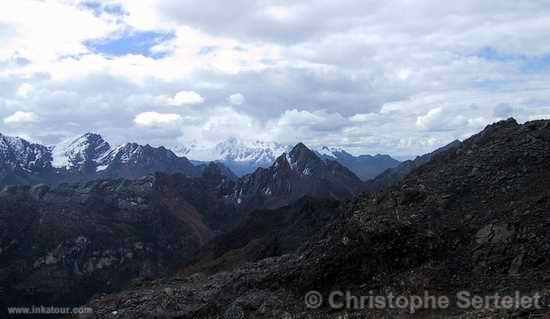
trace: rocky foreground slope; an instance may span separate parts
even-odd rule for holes
[[[459,149],[462,145],[462,141],[456,140],[432,152],[419,156],[412,160],[408,160],[400,163],[396,166],[387,169],[366,182],[367,188],[371,191],[378,191],[390,186],[395,186],[412,171],[417,168],[431,161],[433,157],[440,153],[448,151],[452,149]]]
[[[279,256],[296,251],[304,243],[315,235],[318,231],[331,222],[337,217],[343,206],[339,201],[331,200],[320,200],[309,197],[305,197],[289,205],[275,210],[262,209],[253,211],[236,227],[228,232],[217,237],[200,249],[190,262],[182,264],[179,271],[182,274],[193,274],[199,272],[206,274],[211,274],[221,271],[232,270],[245,262],[253,262],[270,257]]]
[[[207,276],[199,273],[160,280],[114,294],[97,297],[89,303],[95,313],[84,318],[143,318],[147,317],[178,318],[218,317],[231,318],[308,318],[312,315],[335,317],[346,311],[332,309],[325,303],[315,309],[307,309],[304,303],[304,295],[311,290],[319,291],[325,298],[333,290],[350,291],[356,295],[383,294],[394,293],[408,296],[426,291],[438,295],[452,295],[461,290],[468,290],[476,294],[513,294],[516,289],[525,294],[539,293],[548,297],[550,281],[550,121],[535,121],[520,125],[511,119],[487,127],[484,131],[466,140],[461,147],[438,154],[428,163],[412,171],[398,186],[363,197],[294,253],[246,264],[233,271]],[[461,309],[452,307],[435,311],[421,310],[411,316],[429,318],[501,318],[542,316],[550,310]],[[363,310],[372,318],[386,318],[409,317],[407,310]]]
[[[0,286],[3,294],[0,300],[0,311],[20,305],[47,305],[68,306],[83,303],[95,293],[112,291],[121,288],[130,280],[136,278],[152,278],[174,271],[179,264],[188,260],[206,243],[218,234],[225,232],[239,219],[235,206],[224,201],[225,187],[229,185],[217,166],[213,163],[204,171],[202,176],[194,178],[178,175],[159,174],[132,181],[120,179],[89,182],[85,184],[66,184],[53,188],[45,185],[4,187],[0,194]]]

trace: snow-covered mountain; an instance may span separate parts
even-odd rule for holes
[[[239,176],[254,172],[257,168],[262,167],[266,168],[272,165],[277,157],[284,153],[292,149],[292,146],[279,144],[274,142],[257,141],[245,141],[234,138],[230,138],[211,147],[206,147],[195,144],[186,147],[185,146],[174,149],[177,154],[188,158],[195,161],[217,161],[222,163]]]
[[[127,143],[119,146],[113,147],[98,134],[92,133],[88,133],[69,139],[51,147],[53,158],[53,166],[59,170],[59,174],[64,176],[63,180],[75,181],[99,178],[135,178],[157,172],[175,173],[179,172],[191,176],[196,176],[200,173],[200,169],[192,165],[190,161],[183,157],[179,157],[169,150],[163,147],[156,148],[149,145],[141,145],[134,143]]]
[[[134,143],[127,143],[111,150],[105,157],[101,165],[97,169],[98,175],[105,178],[118,178],[120,177],[132,179],[157,172],[172,173],[182,173],[189,176],[199,176],[201,172],[201,168],[192,164],[186,157],[179,157],[170,150],[163,147],[153,147],[149,145],[141,145]]]
[[[53,160],[52,165],[57,168],[69,170],[74,170],[83,171],[87,170],[96,171],[98,167],[103,165],[107,156],[112,150],[111,145],[103,139],[101,135],[93,133],[87,133],[80,136],[67,139],[52,147],[52,152]]]
[[[38,144],[29,142],[21,138],[7,136],[0,134],[0,183],[7,184],[22,184],[40,182],[42,176],[50,175],[52,171],[51,162],[52,160],[51,153],[48,147]]]
[[[171,173],[182,173],[188,176],[198,176],[205,169],[205,165],[195,166],[187,158],[178,156],[171,151],[163,147],[155,147],[133,143],[127,143],[119,146],[113,147],[98,134],[92,133],[87,133],[82,135],[67,139],[56,145],[46,146],[29,142],[21,138],[0,135],[0,184],[36,184],[40,183],[53,184],[64,182],[76,182],[107,178],[124,178],[133,179],[158,172]],[[234,179],[235,177],[231,172],[217,163],[228,178]]]
[[[44,169],[50,166],[51,156],[48,148],[42,145],[30,142],[18,137],[7,136],[0,134],[0,155],[2,159],[0,164],[4,167],[20,168],[24,170]]]
[[[245,141],[232,138],[211,147],[205,147],[198,144],[193,144],[187,147],[184,146],[176,149],[176,153],[195,161],[217,161],[222,163],[239,176],[252,173],[259,167],[267,168],[271,166],[280,155],[291,150],[293,146],[271,142],[259,141]],[[345,166],[363,180],[371,179],[389,168],[396,167],[400,162],[387,155],[365,155],[355,156],[340,148],[331,148],[324,146],[313,150],[320,158],[334,160]]]

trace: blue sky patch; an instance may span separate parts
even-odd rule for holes
[[[508,54],[500,52],[490,47],[486,47],[477,52],[477,53],[473,55],[476,56],[485,60],[492,61],[504,62],[513,61],[517,59],[518,57],[511,54]]]
[[[108,4],[103,7],[103,11],[110,14],[115,15],[121,16],[127,14],[121,6],[116,4]]]
[[[522,64],[521,69],[522,71],[532,73],[536,73],[542,71],[547,71],[550,67],[550,54],[548,54],[541,56],[527,59],[526,58]]]
[[[150,52],[152,47],[162,42],[172,39],[175,36],[171,33],[166,33],[147,31],[149,32],[140,32],[126,33],[121,36],[115,38],[96,41],[90,41],[84,44],[92,51],[109,56],[122,56],[130,54],[137,54],[157,59],[164,57],[166,54]]]
[[[110,4],[102,5],[100,2],[96,1],[85,1],[80,4],[84,9],[90,10],[95,14],[93,15],[99,16],[104,13],[119,16],[125,15],[126,13],[122,7],[120,5],[116,4]]]
[[[546,71],[550,66],[550,54],[547,54],[539,56],[512,54],[500,52],[493,48],[487,47],[473,55],[488,61],[493,61],[507,63],[513,63],[518,65],[519,69],[523,72],[536,73],[542,71]]]
[[[472,81],[471,84],[475,87],[482,89],[489,90],[496,90],[505,88],[514,83],[513,81],[507,80],[475,80],[477,81]]]

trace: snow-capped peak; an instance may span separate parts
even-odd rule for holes
[[[338,158],[338,154],[341,153],[345,153],[345,151],[344,150],[340,148],[323,146],[321,148],[316,150],[316,153],[320,155],[325,157]]]
[[[185,156],[192,160],[211,161],[255,162],[259,165],[271,165],[278,156],[289,150],[289,147],[278,143],[255,140],[250,141],[234,138],[230,138],[211,147],[205,147],[194,144],[184,147],[175,148],[177,154]]]
[[[9,149],[22,151],[24,148],[24,140],[18,137],[13,137],[0,134],[0,150],[4,151],[5,150]]]
[[[266,142],[257,140],[255,141],[243,141],[233,138],[216,145],[215,150],[221,160],[229,160],[239,162],[255,162],[259,164],[271,164],[274,160],[289,148],[280,144],[272,142]]]
[[[0,156],[2,159],[4,165],[17,166],[27,170],[37,167],[42,168],[49,166],[50,156],[50,152],[48,148],[42,145],[29,142],[21,138],[8,136],[0,134]]]
[[[87,133],[80,136],[67,139],[53,147],[52,155],[53,159],[52,166],[60,168],[73,168],[78,167],[88,162],[94,162],[97,164],[101,163],[111,150],[111,146],[100,135],[93,133]]]

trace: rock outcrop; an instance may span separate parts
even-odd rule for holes
[[[228,231],[239,218],[233,205],[224,201],[224,195],[233,183],[225,178],[214,164],[201,177],[191,178],[181,175],[159,174],[131,181],[122,179],[96,181],[83,184],[64,184],[57,187],[50,187],[45,185],[4,187],[0,194],[0,285],[4,294],[0,305],[2,310],[20,305],[40,305],[75,306],[83,303],[95,293],[120,289],[133,279],[153,278],[173,272],[177,266],[187,261],[205,244],[217,235]]]

